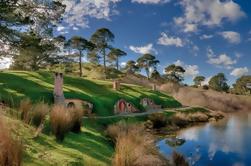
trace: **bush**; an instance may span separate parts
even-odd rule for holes
[[[177,113],[172,117],[171,122],[174,126],[175,125],[179,127],[186,127],[189,123],[189,119],[188,117],[185,113],[181,113],[179,112]]]
[[[22,157],[23,149],[21,142],[17,139],[15,139],[12,137],[10,129],[6,127],[7,125],[4,120],[3,117],[2,118],[0,114],[0,165],[3,166],[20,166],[22,161]]]
[[[167,164],[167,161],[162,158],[159,154],[154,143],[154,139],[152,135],[146,132],[145,131],[143,125],[137,124],[127,124],[124,122],[119,122],[119,123],[109,126],[107,130],[108,135],[112,137],[116,142],[115,152],[113,160],[113,165],[116,166],[143,166],[141,165],[153,166],[157,165],[160,166],[164,165],[163,166]]]
[[[72,125],[71,130],[72,132],[77,133],[81,132],[82,121],[83,111],[79,109],[73,108],[68,108],[69,113],[70,111],[71,117],[71,127]]]
[[[32,114],[31,112],[32,108],[32,104],[30,99],[26,98],[27,99],[24,99],[20,101],[19,110],[21,114],[21,120],[28,124],[31,122],[32,118]]]
[[[173,163],[174,166],[189,166],[189,165],[184,156],[180,154],[175,151],[174,151],[172,155]]]
[[[162,127],[165,127],[167,123],[167,119],[165,115],[161,113],[155,113],[153,114],[152,114],[148,116],[149,120],[153,123],[153,128],[158,129]]]
[[[38,102],[40,103],[35,104],[32,110],[32,124],[36,126],[36,127],[40,126],[40,124],[44,121],[47,114],[48,114],[50,109],[48,104],[46,104],[43,102]]]
[[[50,116],[50,120],[53,134],[55,135],[57,140],[59,141],[63,141],[65,136],[65,134],[67,134],[71,128],[71,117],[70,112],[66,110],[64,106],[58,105],[54,105],[56,106],[53,106]]]
[[[208,85],[204,85],[201,87],[205,90],[209,90],[209,86]]]

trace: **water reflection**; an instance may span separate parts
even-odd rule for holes
[[[234,114],[225,119],[218,122],[210,123],[203,126],[189,128],[179,132],[178,137],[186,139],[186,141],[183,145],[178,147],[172,148],[165,143],[165,140],[161,140],[158,144],[161,152],[166,155],[170,155],[174,149],[186,156],[191,165],[205,165],[244,166],[250,166],[251,164],[251,125],[251,114],[242,113],[240,114]]]

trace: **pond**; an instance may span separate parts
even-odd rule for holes
[[[177,137],[185,140],[185,142],[176,146],[172,145],[168,142],[169,138],[164,139],[160,140],[157,144],[160,150],[160,152],[166,156],[170,156],[174,150],[182,154],[186,157],[190,164],[190,165],[199,166],[251,166],[251,113],[239,113],[237,114],[232,114],[222,120],[215,122],[210,123],[200,126],[193,127],[182,130],[177,133]]]

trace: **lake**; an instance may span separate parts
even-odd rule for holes
[[[166,142],[166,139],[160,140],[157,144],[160,150],[160,152],[166,156],[170,156],[174,150],[184,155],[187,159],[191,165],[198,166],[251,166],[251,113],[240,113],[236,114],[232,114],[222,120],[216,122],[208,123],[204,125],[188,128],[181,131],[177,133],[177,137],[185,139],[185,143],[179,146],[173,147],[169,146]]]

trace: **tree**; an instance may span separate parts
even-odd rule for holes
[[[150,69],[151,67],[155,69],[156,69],[156,67],[159,62],[160,61],[156,59],[156,57],[148,53],[149,54],[145,54],[141,56],[141,57],[137,59],[137,64],[140,69],[144,68],[146,72],[147,77],[149,80],[150,74]]]
[[[172,64],[165,68],[165,72],[164,77],[168,79],[168,80],[173,82],[177,82],[177,83],[182,81],[184,80],[183,75],[185,73],[185,69],[183,67],[174,65],[175,64]]]
[[[25,0],[26,1],[18,0],[2,0],[0,3],[0,45],[2,46],[6,45],[10,47],[8,51],[2,49],[0,50],[1,54],[0,55],[4,56],[8,55],[10,50],[19,46],[22,37],[31,33],[31,32],[35,33],[38,37],[47,37],[52,36],[52,30],[54,25],[59,21],[61,17],[64,12],[65,6],[57,0],[47,0],[43,1]]]
[[[41,37],[40,37],[33,33],[29,33],[28,35],[25,35],[21,37],[20,43],[18,48],[19,52],[18,54],[12,55],[13,60],[13,64],[11,66],[12,69],[33,70],[37,70],[46,66],[50,64],[55,64],[58,59],[59,58],[56,52],[60,49],[59,48],[58,43],[63,42],[61,41],[61,37],[57,37],[49,40],[46,40]]]
[[[209,82],[209,87],[214,90],[218,91],[222,91],[227,92],[229,90],[229,86],[228,86],[226,77],[225,77],[224,73],[218,73],[218,74],[212,77]]]
[[[91,37],[90,41],[96,45],[96,49],[95,50],[103,56],[103,62],[104,70],[105,78],[107,74],[106,63],[106,51],[107,49],[111,49],[110,43],[114,41],[115,36],[114,35],[109,29],[105,28],[100,28],[102,29],[98,29]]]
[[[113,47],[108,55],[108,59],[111,63],[115,61],[116,65],[115,63],[116,67],[116,69],[119,70],[119,58],[123,56],[126,56],[127,54],[127,53],[119,49],[114,48]]]
[[[131,60],[130,60],[126,63],[125,70],[129,73],[134,73],[138,71],[139,71],[139,67],[137,66],[135,61]]]
[[[95,47],[95,45],[87,40],[79,36],[74,36],[67,42],[69,42],[69,46],[72,48],[77,50],[78,51],[79,63],[79,70],[80,74],[79,72],[80,77],[82,77],[82,57],[84,56],[83,52],[86,51],[93,50]]]
[[[235,84],[233,84],[234,93],[241,95],[250,95],[251,93],[251,76],[249,75],[247,76],[242,76],[238,79],[237,79]]]
[[[197,86],[201,86],[201,84],[204,80],[205,82],[205,77],[203,76],[196,76],[193,80],[195,85]]]
[[[151,72],[150,78],[157,80],[159,80],[161,77],[160,73],[155,69],[154,68],[153,72]]]

